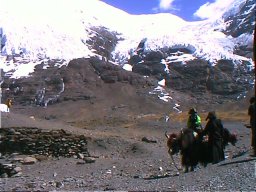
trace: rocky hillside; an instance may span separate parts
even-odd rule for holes
[[[103,91],[99,89],[105,85],[103,84],[111,84],[120,83],[141,87],[148,87],[154,85],[154,80],[149,78],[144,78],[138,74],[126,71],[119,66],[104,62],[96,58],[89,59],[79,59],[73,60],[66,66],[59,68],[53,66],[55,65],[54,60],[47,70],[42,68],[42,65],[37,65],[35,72],[30,77],[13,80],[8,78],[4,79],[3,85],[2,83],[3,93],[6,97],[13,97],[17,103],[28,105],[32,104],[42,106],[46,106],[53,103],[71,100],[75,101],[80,100],[91,100],[98,97],[102,97]]]
[[[223,19],[224,17],[224,22],[227,23],[227,26],[225,30],[224,31],[225,34],[230,35],[233,37],[238,37],[243,34],[253,34],[255,29],[254,30],[255,22],[255,17],[253,9],[254,11],[255,9],[255,2],[252,0],[248,0],[244,3],[238,6],[237,10],[232,9],[228,12],[224,14]]]

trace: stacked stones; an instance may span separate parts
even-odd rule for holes
[[[21,175],[22,173],[21,171],[23,170],[19,167],[18,167],[14,164],[6,164],[8,163],[4,164],[0,163],[0,178],[4,178],[9,177],[16,176],[16,177]]]
[[[71,157],[78,156],[82,154],[88,157],[89,155],[87,147],[87,141],[85,136],[81,135],[73,135],[63,130],[44,130],[36,128],[28,128],[25,127],[21,128],[4,128],[0,129],[0,153],[4,154],[18,153],[27,155],[31,155],[36,154],[55,157],[63,156],[64,157]]]

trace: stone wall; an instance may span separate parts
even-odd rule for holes
[[[81,135],[73,135],[63,130],[44,130],[36,128],[29,128],[26,127],[22,128],[0,128],[0,152],[2,155],[16,153],[28,155],[38,154],[48,156],[57,157],[61,156],[66,157],[81,156],[81,154],[84,156],[89,156],[89,153],[87,149],[87,141],[85,136]]]

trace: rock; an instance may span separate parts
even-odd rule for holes
[[[19,172],[15,174],[10,177],[21,177],[22,176],[22,172]]]
[[[117,190],[113,187],[109,187],[109,186],[105,188],[104,191],[115,191]]]
[[[8,177],[7,173],[4,173],[0,175],[0,178],[8,178]]]
[[[153,139],[150,139],[146,137],[143,137],[142,140],[143,142],[150,143],[157,143],[157,141]]]
[[[22,171],[21,173],[22,170],[21,167],[16,167],[16,165],[14,164],[1,164],[0,162],[0,177],[2,178],[13,177],[17,177],[22,175]]]
[[[152,71],[151,67],[148,66],[141,63],[137,64],[135,64],[132,69],[133,72],[137,73],[142,75],[149,76],[152,74],[153,70]]]
[[[129,64],[132,65],[138,64],[138,63],[142,61],[142,57],[139,55],[135,55],[131,56],[131,57],[128,61]]]
[[[96,159],[95,161],[95,158],[91,157],[85,157],[84,159],[85,163],[95,163]]]
[[[227,36],[230,35],[234,37],[238,37],[242,34],[253,34],[253,32],[255,29],[255,24],[252,23],[255,23],[255,13],[254,11],[250,11],[250,9],[253,9],[254,4],[255,6],[255,1],[249,0],[247,0],[239,9],[239,14],[226,14],[223,19],[225,23],[228,23],[227,27],[224,29],[223,30],[223,31]]]
[[[57,188],[61,188],[65,186],[64,185],[62,182],[56,182],[56,186]]]
[[[14,157],[11,161],[12,163],[19,162],[23,161],[23,158],[21,157]]]
[[[104,59],[107,60],[111,59],[111,53],[114,49],[118,41],[117,34],[117,32],[115,32],[107,30],[107,28],[103,27],[94,27],[96,26],[90,28],[91,33],[90,37],[86,42],[90,47],[90,48],[94,50],[95,53],[100,55],[103,56]]]
[[[146,54],[144,59],[147,61],[156,62],[161,62],[161,60],[165,58],[164,53],[163,53],[160,51],[152,51]]]
[[[16,173],[18,173],[22,171],[22,168],[20,167],[16,167],[12,170]]]
[[[35,158],[39,161],[44,161],[48,159],[49,158],[45,155],[35,155]]]
[[[9,130],[9,134],[15,134],[16,132],[14,128],[10,128]]]
[[[25,157],[22,162],[22,164],[26,165],[30,165],[36,163],[37,161],[37,159],[33,157]]]
[[[81,165],[87,163],[84,161],[77,161],[77,163],[75,164]]]
[[[84,159],[84,154],[80,153],[78,153],[78,158],[83,159]]]
[[[0,165],[4,168],[10,169],[9,168],[15,167],[15,164],[5,163],[6,164],[2,164]]]

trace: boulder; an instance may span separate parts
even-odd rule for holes
[[[142,56],[138,55],[133,55],[133,57],[132,55],[128,61],[129,64],[133,66],[134,65],[139,63],[143,60]]]
[[[152,74],[152,70],[151,67],[148,66],[142,63],[138,63],[140,64],[135,64],[132,69],[132,71],[141,75],[148,76],[150,76]]]
[[[146,54],[144,58],[145,61],[155,62],[159,62],[157,63],[161,62],[161,60],[165,58],[165,57],[164,53],[159,50],[157,51],[151,51]]]
[[[33,157],[25,157],[22,162],[22,164],[26,165],[35,164],[37,161],[37,159]]]
[[[85,163],[95,163],[96,159],[92,157],[85,157],[84,159]]]

